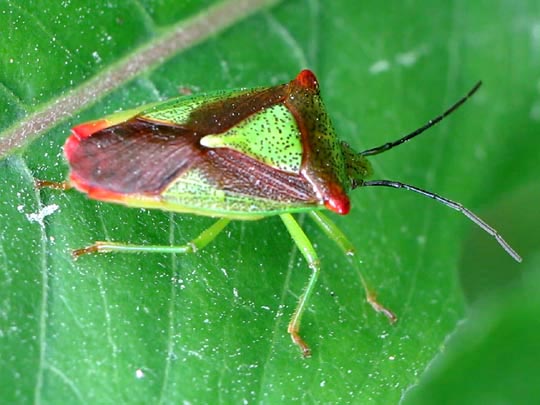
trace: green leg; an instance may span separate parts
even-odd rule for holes
[[[313,291],[317,281],[320,270],[319,261],[316,253],[310,241],[297,222],[290,214],[281,214],[280,216],[291,236],[305,258],[312,272],[312,274],[304,291],[300,298],[292,318],[288,326],[288,331],[293,341],[300,349],[305,358],[311,356],[311,350],[301,337],[299,332],[300,328],[301,318],[306,308],[307,302]]]
[[[184,245],[178,246],[144,245],[134,245],[122,243],[110,242],[103,242],[99,241],[85,248],[75,250],[71,253],[75,259],[84,254],[93,253],[118,252],[127,253],[139,253],[143,252],[158,253],[192,253],[204,248],[207,245],[227,226],[230,221],[228,218],[221,218],[211,226],[205,230],[196,238]]]
[[[325,234],[337,244],[347,257],[349,261],[356,269],[366,294],[366,300],[377,312],[382,313],[393,323],[398,319],[393,312],[382,305],[376,300],[376,294],[369,286],[358,265],[357,260],[353,260],[356,254],[352,244],[335,224],[323,214],[317,211],[310,211],[309,214],[315,222],[325,233]]]

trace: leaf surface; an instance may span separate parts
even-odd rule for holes
[[[356,271],[306,216],[298,218],[317,248],[322,264],[322,275],[301,328],[315,355],[303,360],[285,330],[310,272],[278,218],[234,223],[211,245],[194,255],[94,255],[72,261],[69,251],[99,240],[128,241],[132,243],[184,244],[210,225],[213,219],[130,208],[92,201],[74,191],[35,190],[33,178],[62,181],[68,172],[60,149],[72,126],[117,111],[178,95],[182,88],[200,91],[276,84],[289,81],[302,68],[312,68],[319,78],[324,101],[338,133],[357,150],[369,149],[413,130],[448,107],[481,78],[486,84],[464,108],[419,139],[372,159],[376,178],[396,179],[428,189],[490,214],[487,219],[511,241],[524,242],[524,256],[539,249],[519,224],[524,222],[523,201],[507,199],[516,190],[528,190],[538,178],[539,123],[538,60],[538,4],[528,0],[519,9],[506,2],[480,4],[464,2],[383,5],[379,3],[295,1],[279,3],[255,2],[250,12],[238,13],[240,2],[150,1],[90,4],[76,1],[54,4],[4,2],[0,7],[0,22],[9,41],[0,41],[0,140],[3,159],[0,163],[0,340],[0,394],[8,402],[133,402],[148,403],[283,402],[396,403],[419,378],[465,313],[459,271],[466,232],[474,227],[463,218],[429,200],[394,190],[360,189],[352,193],[352,214],[334,219],[358,249],[364,271],[384,302],[401,319],[394,327],[367,306]],[[169,36],[194,26],[201,27],[194,37],[169,53],[147,53]],[[499,249],[495,241],[481,234],[482,248],[489,255]],[[513,271],[510,258],[502,256],[497,265],[506,274]],[[486,262],[478,259],[467,269],[485,274]],[[482,282],[471,276],[470,291],[480,291]],[[218,26],[217,11],[232,18]],[[135,60],[139,70],[123,74]]]

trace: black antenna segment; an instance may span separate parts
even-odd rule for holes
[[[501,246],[512,258],[518,262],[522,262],[522,259],[518,253],[509,245],[497,231],[471,211],[460,204],[431,192],[406,184],[394,181],[384,180],[375,180],[371,181],[366,181],[361,184],[365,187],[374,186],[380,186],[404,189],[415,192],[432,199],[449,207],[463,214],[495,239]]]
[[[442,114],[428,121],[426,124],[405,136],[398,140],[384,144],[380,146],[363,151],[358,154],[365,156],[377,155],[404,143],[417,136],[441,121],[456,110],[470,98],[478,89],[483,82],[479,81],[475,85],[467,94],[454,104]]]

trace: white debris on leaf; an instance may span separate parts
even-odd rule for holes
[[[401,65],[405,67],[409,67],[413,66],[417,62],[420,57],[425,55],[428,51],[427,46],[422,45],[411,51],[401,53],[396,55],[396,62]]]
[[[26,214],[27,219],[31,222],[35,222],[39,223],[43,228],[44,224],[44,220],[47,216],[51,215],[59,209],[59,206],[56,204],[52,204],[50,205],[44,206],[36,213],[32,213]]]
[[[97,51],[94,51],[92,54],[92,56],[97,64],[101,63],[102,61],[101,57]]]
[[[414,51],[403,53],[397,55],[396,57],[396,61],[400,64],[407,67],[411,66],[415,64],[417,60],[419,55]]]
[[[370,74],[375,75],[388,71],[397,64],[406,67],[410,67],[417,63],[418,59],[422,56],[426,54],[428,50],[426,45],[421,45],[415,49],[408,51],[396,54],[392,61],[385,59],[381,59],[375,62],[370,66],[368,70]]]
[[[388,60],[382,59],[372,64],[369,68],[369,73],[374,75],[377,74],[387,71],[390,69],[390,63]]]

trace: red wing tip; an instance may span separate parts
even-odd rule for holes
[[[75,173],[71,172],[69,176],[69,183],[78,190],[84,193],[89,193],[91,186],[88,185],[81,180]],[[66,143],[66,146],[69,141],[70,137]]]
[[[76,175],[73,171],[70,175],[69,180],[70,184],[78,190],[88,195],[90,198],[101,201],[116,201],[116,202],[124,200],[126,196],[125,194],[114,192],[97,187],[92,186],[86,183]]]
[[[110,126],[109,120],[104,119],[100,119],[81,124],[74,127],[71,129],[72,134],[68,137],[64,145],[64,153],[68,161],[71,162],[71,159],[74,155],[74,153],[78,147],[79,143],[83,140],[90,137],[90,136],[99,131]]]
[[[98,120],[90,121],[76,126],[72,128],[72,136],[76,136],[80,140],[90,137],[93,134],[111,125],[107,119],[100,119]]]
[[[318,88],[319,88],[317,79],[315,75],[311,70],[305,69],[300,72],[295,79],[296,83],[305,88],[314,90],[318,90]]]
[[[71,162],[71,158],[80,141],[78,137],[74,135],[72,135],[67,138],[65,143],[64,146],[64,154],[68,162]]]

